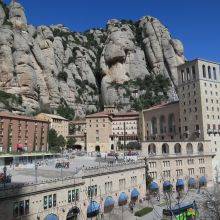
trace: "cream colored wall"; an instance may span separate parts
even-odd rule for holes
[[[49,189],[52,185],[57,183],[46,184],[42,187],[41,185],[36,186],[34,194],[31,189],[32,194],[25,197],[26,191],[22,193],[22,197],[16,194],[16,198],[12,198],[4,199],[0,206],[0,219],[15,220],[13,217],[13,202],[26,200],[29,199],[30,203],[30,212],[28,216],[22,216],[23,220],[36,220],[38,215],[42,220],[49,214],[53,213],[57,215],[62,220],[66,219],[67,214],[70,209],[75,205],[80,208],[81,214],[78,219],[87,219],[86,214],[87,208],[89,204],[90,200],[88,197],[88,187],[93,185],[97,185],[98,189],[98,195],[92,199],[100,204],[101,209],[102,213],[103,211],[104,202],[107,196],[112,196],[115,201],[115,206],[117,206],[117,203],[120,192],[125,192],[128,196],[130,202],[130,195],[133,188],[137,188],[140,193],[140,198],[144,197],[146,192],[144,178],[145,168],[139,166],[135,169],[124,170],[119,165],[118,169],[122,171],[107,174],[106,171],[110,171],[111,167],[107,170],[105,169],[105,173],[103,175],[91,176],[91,178],[87,176],[81,181],[79,186],[68,186],[69,183],[74,184],[74,180],[68,180],[58,184],[58,185],[63,187],[56,190],[50,190],[47,192],[38,192],[38,190],[42,190],[42,188]],[[44,210],[43,205],[43,197],[53,194],[56,194],[57,198],[57,203],[56,207],[51,208]],[[68,190],[79,189],[79,201],[75,203],[68,203]],[[113,184],[112,192],[105,193],[105,182],[112,182]],[[119,191],[119,179],[123,179],[124,177],[126,180],[125,188]],[[137,183],[132,185],[131,182],[131,177],[135,176],[137,177]],[[21,219],[21,217],[19,217],[15,219]]]
[[[96,118],[87,118],[86,121],[87,140],[87,151],[90,152],[95,151],[96,146],[100,146],[100,151],[103,152],[109,152],[110,150],[110,141],[111,127],[111,123],[109,118],[107,117],[100,117]],[[99,140],[95,139],[99,136]],[[96,130],[98,130],[98,133],[96,133]]]
[[[147,157],[149,166],[149,172],[157,172],[157,178],[154,179],[162,186],[163,180],[166,179],[170,180],[171,182],[175,182],[177,178],[183,178],[186,182],[191,176],[198,180],[202,176],[206,176],[209,185],[211,186],[213,181],[212,168],[212,155],[211,151],[210,141],[205,142],[142,142],[142,156]],[[156,148],[156,155],[148,154],[148,148],[150,144],[154,144]],[[169,146],[169,154],[163,155],[162,152],[162,145],[165,143]],[[186,147],[188,143],[191,143],[193,148],[193,154],[187,154]],[[181,145],[181,154],[175,154],[174,147],[178,143]],[[162,175],[164,170],[170,170],[171,174],[170,177],[166,178]],[[203,153],[198,153],[198,143],[202,143],[204,151]],[[177,176],[176,170],[182,169],[184,175]],[[205,167],[205,174],[200,173],[199,167]],[[189,168],[194,168],[194,175],[189,175]],[[194,159],[194,164],[188,164],[188,159],[190,158]],[[170,165],[171,166],[165,167],[163,163],[165,161],[169,161]],[[149,162],[156,162],[156,167],[151,167]],[[199,159],[203,158],[205,162],[204,164],[199,164]],[[182,165],[177,165],[176,160],[182,160]]]
[[[180,125],[179,120],[180,116],[179,115],[179,104],[177,103],[173,104],[171,104],[157,109],[147,110],[147,109],[140,112],[140,118],[142,118],[140,125],[140,129],[142,130],[141,134],[142,138],[143,141],[150,140],[152,140],[152,132],[151,119],[154,117],[156,117],[157,121],[157,135],[155,136],[155,140],[160,140],[162,135],[163,137],[164,135],[164,140],[170,140],[172,134],[174,140],[175,139],[179,139],[179,129]],[[168,130],[168,118],[169,114],[172,114],[173,112],[175,119],[175,125],[176,133],[169,133]],[[160,133],[160,116],[163,116],[161,115],[165,116],[165,120],[166,132],[162,133]]]
[[[36,116],[37,119],[41,119],[46,120],[50,122],[50,128],[56,130],[56,131],[58,135],[62,135],[65,139],[67,137],[69,132],[68,121],[66,120],[59,119],[53,118],[45,114],[41,113]]]
[[[195,66],[196,72],[196,80],[191,80],[182,84],[181,77],[179,77],[179,88],[180,108],[180,112],[182,124],[182,130],[186,126],[188,126],[190,135],[189,139],[207,140],[211,140],[212,152],[217,153],[213,161],[213,170],[216,166],[220,168],[220,130],[218,133],[218,125],[220,125],[220,83],[219,66],[218,64],[201,60],[197,60],[192,62],[189,62],[179,67],[179,75],[181,74],[181,70],[186,70],[187,67],[189,67],[191,71],[192,66]],[[198,124],[201,132],[199,137],[192,135],[195,129],[195,124]],[[213,133],[209,134],[208,131],[208,125],[208,123],[213,131],[213,124],[217,125],[216,126],[216,134]],[[209,80],[208,73],[208,65],[211,69],[212,78]],[[193,108],[196,106],[198,110],[196,113],[192,111],[190,114],[189,108]],[[195,90],[197,96],[189,97],[187,95],[189,91],[192,95]],[[215,80],[213,76],[213,68],[216,68],[216,73],[217,79]],[[206,68],[206,78],[203,77],[203,64]],[[194,102],[194,99],[196,99],[198,103],[191,105],[189,103],[189,101]],[[184,114],[184,109],[186,109],[186,114]],[[183,106],[184,101],[187,105]],[[185,92],[185,98],[182,96]],[[195,83],[195,88],[193,87]],[[184,93],[183,86],[185,90]]]

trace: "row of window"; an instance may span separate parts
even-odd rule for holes
[[[171,162],[169,161],[163,161],[163,167],[169,167],[171,166]],[[149,162],[149,167],[151,168],[155,168],[157,167],[157,163],[155,162]],[[189,165],[194,164],[195,159],[191,158],[187,159],[188,166]],[[181,166],[183,165],[183,161],[181,160],[176,160],[175,163],[176,161],[176,166]],[[199,158],[198,160],[199,164],[201,164],[205,163],[205,159],[203,158]]]
[[[98,189],[97,185],[93,185],[88,187],[88,198],[94,197],[98,195]],[[113,182],[111,181],[107,182],[105,182],[105,194],[107,194],[111,192],[112,192],[113,188]],[[124,190],[126,187],[126,180],[124,177],[123,179],[119,179],[119,190]],[[132,176],[130,182],[131,186],[136,186],[137,184],[137,176]]]
[[[212,79],[217,80],[216,69],[215,67],[211,68],[210,66],[206,67],[205,65],[202,66],[203,74],[203,78],[207,78],[208,77],[208,79]],[[208,72],[208,75],[207,74]]]
[[[164,170],[162,173],[163,178],[170,178],[171,176],[171,170]],[[152,177],[150,178],[157,179],[158,177],[158,175],[156,171],[152,172],[149,172],[149,175]],[[182,176],[183,176],[183,169],[176,169],[176,175],[177,177]],[[188,175],[190,176],[195,174],[195,169],[193,168],[189,168],[188,171]],[[205,173],[205,167],[199,167],[199,173],[204,175]]]
[[[197,79],[196,78],[196,75],[195,66],[190,67],[192,68],[187,67],[186,69],[181,70],[181,74],[182,82],[193,80]]]
[[[152,143],[148,147],[148,154],[151,155],[156,155],[156,145]],[[177,154],[181,154],[182,152],[182,148],[180,144],[178,143],[177,142],[174,146],[174,153]],[[169,145],[166,143],[165,142],[162,146],[162,154],[166,154],[165,155],[169,154]],[[189,154],[193,154],[193,147],[191,143],[188,143],[186,147],[186,153]],[[204,150],[203,144],[202,143],[198,143],[197,148],[198,153],[202,153]]]

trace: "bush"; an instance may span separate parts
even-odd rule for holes
[[[22,96],[20,95],[15,95],[10,93],[6,93],[6,92],[0,90],[0,102],[4,104],[5,105],[7,110],[11,111],[12,109],[12,105],[21,105],[22,103]]]
[[[73,109],[67,105],[60,105],[57,109],[57,114],[69,120],[73,120],[75,116],[75,112],[74,109]]]
[[[135,211],[135,216],[140,217],[141,217],[153,211],[153,208],[151,207],[146,207],[142,209],[136,212]]]

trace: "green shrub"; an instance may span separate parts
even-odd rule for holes
[[[61,104],[63,105],[60,105],[57,109],[57,114],[69,120],[73,120],[75,116],[75,112],[74,109],[73,109],[67,105]]]
[[[0,102],[4,104],[7,110],[11,111],[12,109],[12,105],[21,105],[22,103],[22,96],[20,95],[15,95],[10,93],[6,93],[6,92],[0,90]]]
[[[140,217],[141,217],[153,211],[153,208],[151,207],[146,207],[142,209],[136,212],[135,211],[135,216]]]

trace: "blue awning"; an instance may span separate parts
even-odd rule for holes
[[[58,215],[52,214],[50,214],[46,216],[44,220],[58,220],[60,219],[56,216]]]
[[[196,180],[192,177],[190,177],[188,181],[188,185],[191,186],[195,186],[196,184]]]
[[[205,176],[201,176],[203,177],[200,177],[199,182],[200,185],[204,185],[208,182],[207,181]]]
[[[125,192],[121,192],[123,193],[120,193],[118,200],[118,202],[119,206],[124,205],[127,203],[128,197]]]
[[[104,206],[104,212],[107,213],[111,212],[113,210],[115,202],[113,198],[110,196],[109,196],[105,199]]]
[[[172,183],[171,185],[170,181],[164,181],[163,186],[164,188],[171,187],[172,187]]]
[[[100,205],[95,201],[91,201],[87,209],[87,217],[89,218],[94,217],[98,215],[100,210]]]
[[[110,196],[109,196],[105,199],[104,206],[105,207],[114,206],[115,202],[113,198]]]
[[[151,182],[149,187],[151,191],[152,190],[158,190],[159,188],[158,184],[155,182]]]
[[[184,186],[184,181],[181,179],[177,179],[176,185],[177,187],[182,186]]]
[[[131,193],[131,198],[136,198],[140,195],[139,191],[135,188],[134,188]]]

